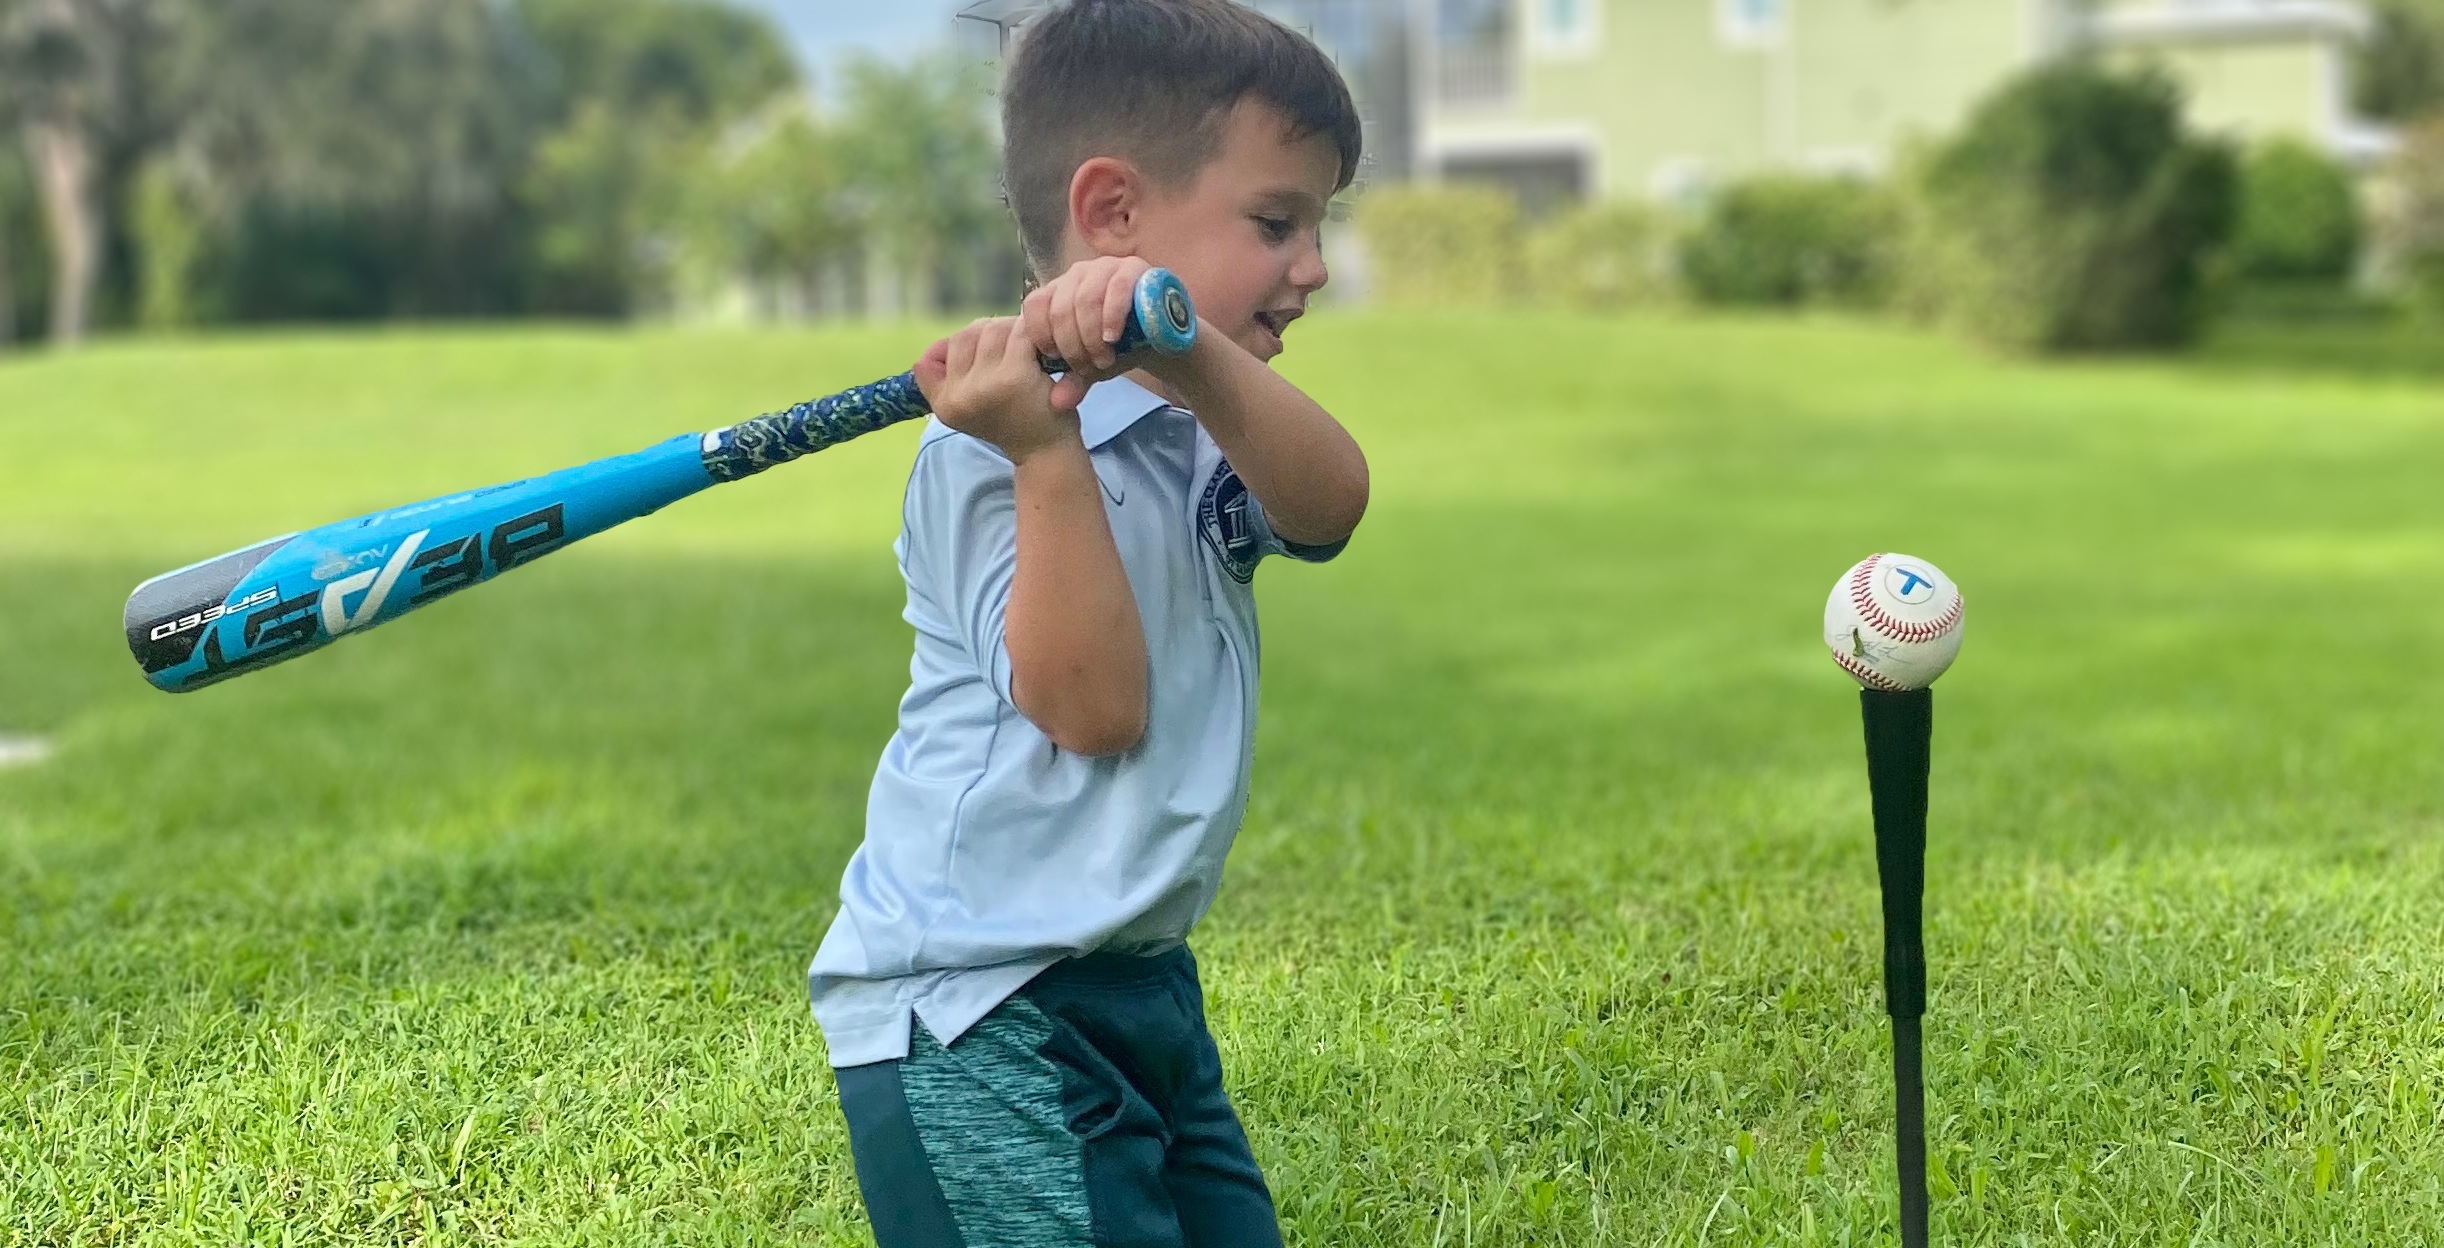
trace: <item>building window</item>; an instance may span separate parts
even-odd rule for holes
[[[1537,0],[1535,29],[1540,50],[1561,53],[1584,53],[1594,50],[1598,39],[1598,21],[1603,0]]]
[[[1777,43],[1784,35],[1787,25],[1788,0],[1717,0],[1719,24],[1724,41],[1735,46],[1753,47]]]
[[[1437,33],[1444,42],[1495,43],[1503,41],[1509,32],[1506,0],[1439,0]]]
[[[1583,38],[1590,24],[1591,8],[1587,0],[1544,0],[1546,34],[1556,42],[1574,41]]]
[[[1510,19],[1510,0],[1438,0],[1435,58],[1436,98],[1439,104],[1456,107],[1501,105],[1513,95],[1515,37]]]

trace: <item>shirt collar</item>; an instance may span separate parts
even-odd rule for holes
[[[1145,387],[1125,377],[1108,379],[1091,388],[1078,408],[1082,438],[1089,450],[1098,448],[1116,438],[1143,417],[1171,406]]]

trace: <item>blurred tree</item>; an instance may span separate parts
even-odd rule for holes
[[[605,103],[588,100],[541,142],[520,186],[521,200],[533,220],[533,305],[539,311],[609,316],[629,313],[642,299],[652,261],[646,245],[656,219],[670,215],[660,205],[670,198],[670,184],[654,176],[673,165],[679,138],[659,128],[629,125]]]
[[[5,116],[0,116],[0,355],[13,350],[16,341],[18,292],[14,264],[20,203],[25,187],[21,162],[7,137],[13,130]],[[5,79],[5,70],[0,68],[0,79]]]
[[[0,355],[12,350],[15,344],[18,293],[14,265],[17,226],[21,204],[29,189],[14,141],[22,126],[24,74],[16,60],[21,48],[13,34],[20,0],[0,0]]]
[[[2379,217],[2378,250],[2384,268],[2408,290],[2415,305],[2424,313],[2444,316],[2444,116],[2437,116],[2411,129],[2385,175],[2387,205]]]
[[[693,126],[719,125],[751,114],[800,85],[800,74],[780,33],[761,15],[707,0],[517,0],[516,10],[539,47],[552,120],[563,121],[589,101],[628,118],[661,117]]]
[[[0,132],[26,148],[25,206],[0,203],[0,288],[40,292],[58,338],[73,341],[101,314],[159,326],[204,320],[550,311],[614,316],[665,303],[690,252],[751,287],[837,288],[868,240],[899,307],[929,308],[1015,283],[1015,250],[993,194],[995,148],[980,77],[948,63],[851,69],[842,121],[827,125],[804,106],[800,73],[769,20],[715,0],[0,0]],[[52,260],[47,278],[6,282],[9,263],[39,248]],[[11,221],[39,215],[48,245],[12,247]]]
[[[675,180],[717,132],[798,83],[784,44],[761,17],[701,0],[0,0],[0,127],[25,141],[49,237],[54,335],[72,341],[93,321],[98,286],[141,319],[367,316],[516,312],[538,303],[620,313],[638,303]]]
[[[486,0],[342,0],[300,5],[291,0],[187,0],[161,58],[182,115],[178,141],[200,159],[195,168],[216,196],[264,194],[289,203],[344,207],[409,205],[446,214],[494,204],[524,155],[523,81],[532,81],[499,11]]]
[[[675,249],[692,198],[690,183],[726,130],[743,125],[803,86],[783,37],[761,16],[695,0],[520,0],[517,10],[534,39],[544,93],[542,116],[548,129],[519,187],[520,200],[535,222],[533,304],[543,311],[618,316],[667,299]]]
[[[989,89],[980,68],[945,54],[895,66],[869,57],[853,61],[847,68],[837,146],[852,211],[863,224],[887,282],[869,278],[869,293],[891,295],[884,310],[931,312],[948,305],[997,294],[993,302],[1007,302],[1016,292],[985,292],[979,244],[1014,234],[997,196],[998,147],[989,117]]]
[[[149,330],[186,326],[196,320],[191,276],[204,238],[200,223],[183,198],[168,162],[154,161],[137,177],[130,203],[130,231],[138,242],[138,323]]]
[[[2241,277],[2258,282],[2339,284],[2349,278],[2358,256],[2361,233],[2361,212],[2350,171],[2317,149],[2294,139],[2277,139],[2253,148],[2242,165],[2240,210],[2232,247],[2232,260]]]
[[[2444,108],[2444,0],[2385,0],[2377,6],[2375,30],[2359,47],[2353,83],[2354,103],[2360,114],[2380,120],[2401,121]]]
[[[52,265],[50,335],[56,345],[74,345],[89,331],[105,242],[102,181],[109,143],[125,126],[129,89],[136,76],[126,73],[131,43],[142,17],[140,0],[0,0],[0,62],[11,82],[6,107],[22,136],[43,216]]]
[[[733,135],[712,152],[692,185],[686,208],[685,258],[700,301],[716,302],[733,294],[746,296],[756,313],[769,317],[842,310],[846,274],[863,233],[844,199],[839,137],[825,128],[808,101],[800,101]]]
[[[2237,202],[2237,172],[2230,151],[2184,133],[2180,95],[2172,81],[2153,71],[2122,75],[2085,62],[2065,62],[2026,73],[1978,105],[1962,133],[1935,154],[1919,181],[1912,261],[1903,268],[1913,305],[2007,347],[2036,350],[2088,350],[2177,345],[2193,338],[2210,311],[2211,265],[2231,233]]]
[[[169,185],[145,188],[152,211],[136,214],[155,236],[138,240],[146,248],[189,248],[170,203],[202,218],[215,243],[212,260],[184,276],[212,287],[202,300],[235,317],[364,316],[513,310],[520,262],[513,191],[532,147],[534,74],[515,25],[489,0],[358,0],[300,5],[287,0],[182,0],[158,64],[179,116],[165,143],[170,158],[149,168]],[[300,272],[331,254],[309,242],[342,240],[365,261],[321,274]],[[177,265],[144,263],[148,277],[169,281]]]

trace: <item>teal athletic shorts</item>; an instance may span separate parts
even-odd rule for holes
[[[1271,1198],[1222,1083],[1219,1055],[1208,1031],[1194,959],[1183,947],[1151,958],[1098,954],[1057,963],[945,1049],[917,1023],[908,1057],[835,1072],[861,1190],[880,1248],[1279,1248],[1282,1243]]]

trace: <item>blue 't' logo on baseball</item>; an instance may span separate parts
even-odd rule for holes
[[[1896,565],[1887,573],[1887,586],[1894,597],[1904,603],[1915,605],[1931,599],[1936,591],[1936,584],[1930,573],[1903,565]]]

